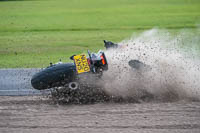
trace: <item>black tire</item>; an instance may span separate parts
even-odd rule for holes
[[[76,78],[76,68],[74,64],[75,63],[67,63],[65,64],[59,64],[53,65],[42,70],[34,75],[31,80],[31,85],[32,83],[33,88],[40,90],[42,90],[54,87],[58,87],[70,82],[74,81]]]

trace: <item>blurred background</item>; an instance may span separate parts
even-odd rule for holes
[[[62,59],[63,63],[69,61],[69,57],[74,54],[85,53],[87,49],[95,52],[103,48],[103,40],[110,40],[115,42],[119,42],[132,36],[132,34],[138,34],[146,30],[154,28],[166,29],[173,34],[175,34],[182,29],[187,29],[196,34],[200,34],[198,29],[200,22],[200,0],[0,0],[0,68],[25,68],[46,67],[51,62],[55,63]]]

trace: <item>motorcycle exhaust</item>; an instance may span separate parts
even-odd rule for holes
[[[76,82],[70,82],[69,85],[68,85],[71,90],[75,90],[79,88],[79,84]]]

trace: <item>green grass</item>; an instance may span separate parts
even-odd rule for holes
[[[181,29],[185,28],[194,30],[200,22],[200,0],[97,0],[36,0],[28,1],[24,0],[14,1],[5,0],[0,2],[0,68],[32,67],[45,67],[51,62],[55,62],[61,59],[65,62],[69,60],[69,56],[77,53],[82,53],[89,49],[92,51],[96,51],[99,49],[103,49],[103,44],[102,40],[106,39],[118,42],[131,36],[134,32],[137,33],[147,29],[150,29],[154,27],[169,29],[173,32],[177,32]]]

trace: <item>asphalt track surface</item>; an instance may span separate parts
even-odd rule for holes
[[[132,132],[147,133],[145,132],[160,133],[171,133],[175,132],[188,133],[200,133],[200,102],[196,102],[189,100],[184,100],[173,102],[159,102],[159,101],[135,103],[117,103],[109,102],[90,104],[74,104],[70,103],[62,105],[56,104],[50,99],[48,97],[39,95],[36,96],[33,89],[30,85],[30,76],[39,70],[33,69],[8,70],[5,69],[0,71],[0,88],[1,92],[0,101],[0,133],[19,133],[23,132],[36,133],[52,133],[56,132],[87,133],[89,132],[96,133],[108,132],[106,133],[119,132],[128,133]],[[14,96],[5,96],[7,94],[16,95]],[[18,96],[27,94],[29,96]]]
[[[38,91],[32,88],[31,83],[31,78],[33,75],[34,74],[40,70],[41,69],[27,69],[23,68],[25,69],[0,69],[0,96],[11,95],[15,95],[13,96],[20,95],[34,95],[44,93],[40,91]]]

